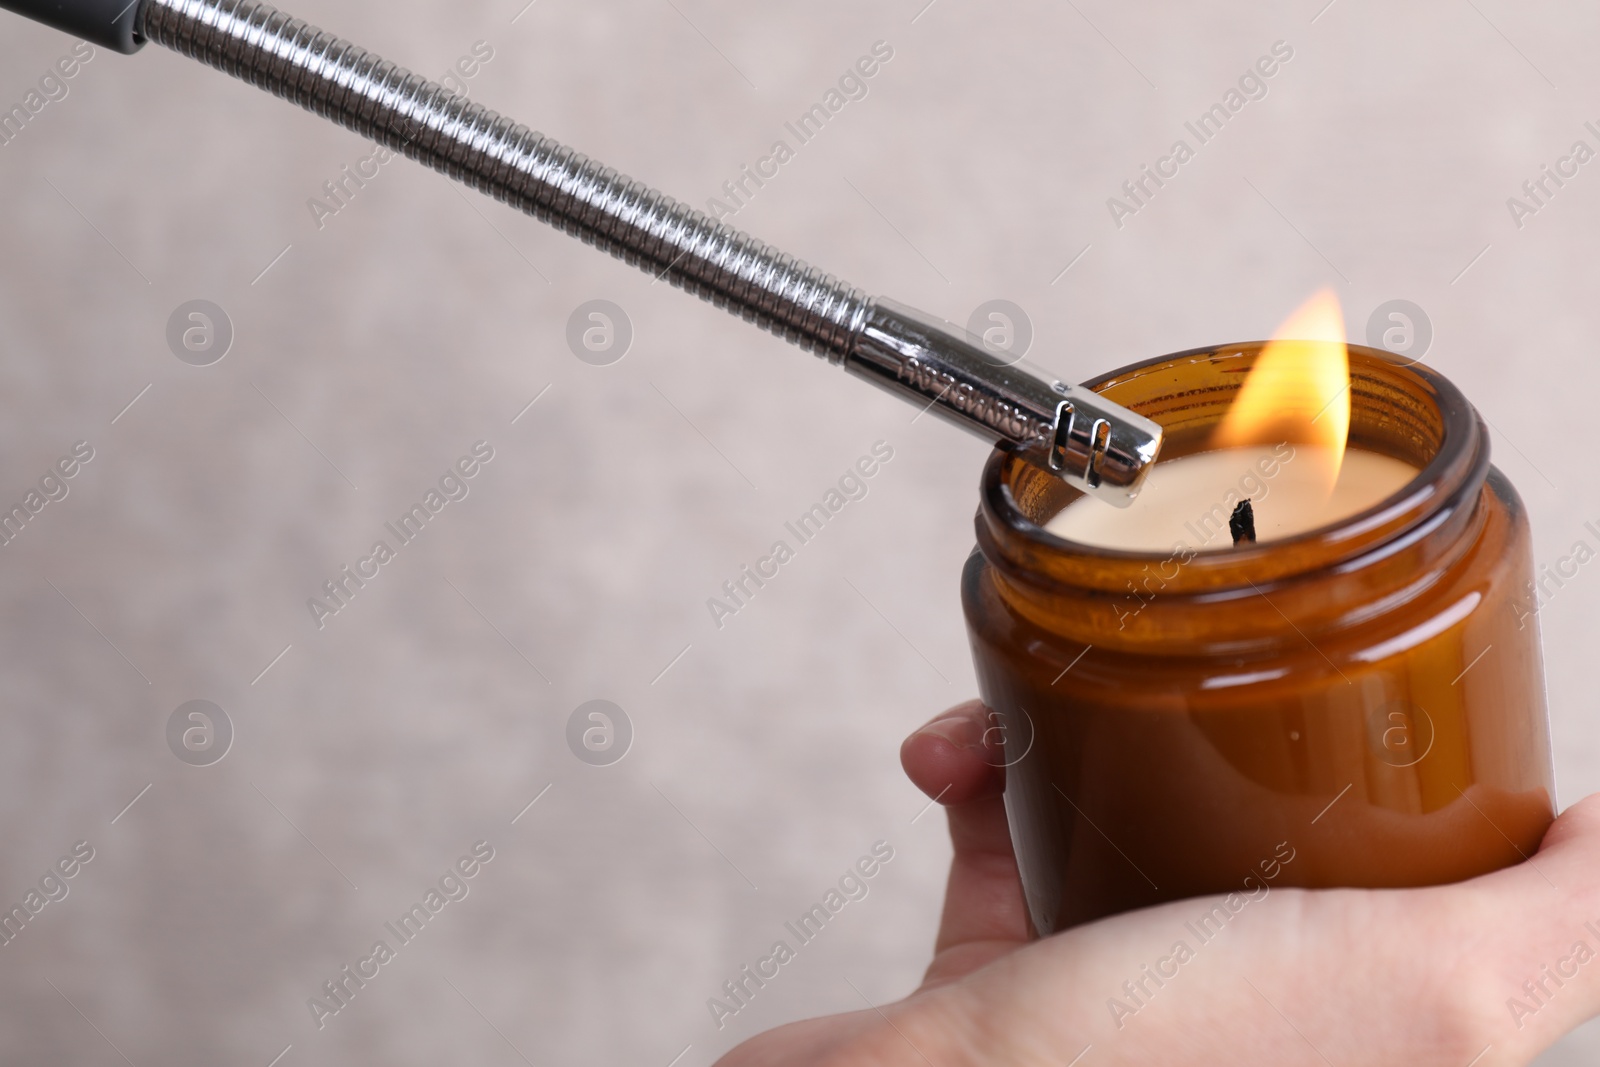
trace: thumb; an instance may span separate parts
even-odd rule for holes
[[[975,701],[953,708],[912,734],[902,746],[902,763],[913,783],[946,807],[954,852],[940,928],[926,985],[952,980],[1027,942],[1029,935],[1025,906],[1001,793],[1004,785],[1003,757],[989,728],[987,708]]]
[[[1485,1019],[1497,1020],[1500,1037],[1496,1046],[1533,1053],[1550,1045],[1565,1032],[1600,1013],[1600,853],[1600,795],[1592,795],[1567,808],[1547,831],[1538,852],[1524,863],[1470,881],[1461,887],[1470,893],[1481,921],[1474,926],[1478,934],[1470,959],[1478,981],[1473,996]]]

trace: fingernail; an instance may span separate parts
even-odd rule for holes
[[[917,733],[934,735],[944,739],[958,749],[976,749],[982,747],[982,738],[978,723],[969,717],[956,716],[938,720],[921,728]]]

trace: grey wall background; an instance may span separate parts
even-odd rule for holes
[[[306,201],[371,149],[352,135],[171,54],[152,48],[134,60],[99,52],[0,154],[0,497],[10,504],[80,439],[96,456],[1,554],[0,896],[12,903],[80,838],[96,856],[0,955],[6,1062],[320,1064],[706,1063],[776,1022],[902,996],[925,964],[948,856],[942,823],[900,774],[895,751],[907,730],[974,691],[956,591],[985,449],[743,324],[405,161],[392,162],[319,230]],[[695,204],[754,161],[878,39],[895,58],[738,216],[737,224],[861,284],[963,321],[982,300],[1010,298],[1032,318],[1032,362],[1075,380],[1167,350],[1265,335],[1318,285],[1335,285],[1356,338],[1379,303],[1404,297],[1424,307],[1436,335],[1427,359],[1463,386],[1495,428],[1494,455],[1529,503],[1541,563],[1563,556],[1600,515],[1587,443],[1600,163],[1590,163],[1519,230],[1504,202],[1600,119],[1600,78],[1589,61],[1600,15],[1567,5],[1458,0],[1186,4],[904,2],[737,5],[707,0],[392,3],[304,0],[294,12],[434,77],[483,40],[495,55],[469,83],[472,96]],[[1600,787],[1588,662],[1600,583],[1586,568],[1542,611],[1563,803]],[[704,1003],[879,838],[897,851],[872,888],[720,1032]],[[880,438],[896,451],[870,488],[719,631],[703,603]],[[305,1004],[479,838],[496,850],[470,889],[319,1032]],[[496,451],[471,488],[319,632],[305,603],[480,439]],[[1105,202],[1281,39],[1295,56],[1147,207],[1116,228]],[[0,19],[0,105],[20,104],[72,42],[10,16]],[[164,339],[169,314],[196,297],[223,306],[237,336],[224,360],[204,368],[179,362]],[[595,697],[623,707],[636,734],[626,759],[605,768],[580,763],[564,740],[570,713]],[[624,359],[604,368],[579,362],[563,339],[569,314],[591,298],[622,305],[636,334]],[[217,702],[237,732],[222,762],[188,767],[167,749],[167,718],[191,698]],[[1542,1063],[1589,1063],[1600,1039],[1579,1033]]]

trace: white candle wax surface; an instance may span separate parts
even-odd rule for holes
[[[1251,499],[1258,543],[1281,539],[1323,526],[1371,507],[1415,478],[1418,468],[1389,456],[1354,448],[1346,449],[1337,482],[1330,495],[1327,484],[1328,455],[1314,446],[1281,444],[1220,449],[1160,462],[1152,468],[1134,504],[1122,510],[1087,496],[1075,501],[1047,522],[1044,529],[1061,538],[1093,546],[1135,552],[1166,553],[1183,547],[1194,550],[1232,549],[1228,520],[1238,500]]]

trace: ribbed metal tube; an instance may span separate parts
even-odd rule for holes
[[[837,363],[843,362],[865,320],[867,295],[821,271],[420,76],[257,0],[144,0],[138,31],[143,37],[215,67],[329,119],[519,209]]]
[[[132,47],[151,40],[255,85],[465,183],[742,317],[986,439],[1016,451],[1076,487],[1122,507],[1133,500],[1161,445],[1161,426],[1088,391],[1032,375],[1008,359],[999,359],[959,327],[888,300],[877,299],[496,113],[350,43],[256,0],[131,0],[140,5]]]

